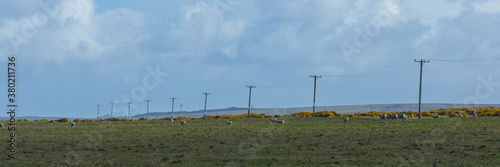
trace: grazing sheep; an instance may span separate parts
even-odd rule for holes
[[[186,121],[182,120],[180,121],[181,125],[186,125]]]
[[[276,122],[279,124],[284,124],[286,122],[283,120],[277,120]]]
[[[4,124],[2,123],[0,123],[0,128],[3,128],[4,126]]]
[[[276,118],[272,118],[269,120],[273,123],[276,123],[277,119]]]
[[[403,113],[396,113],[398,114],[398,118],[403,118],[403,120],[406,115]]]
[[[345,122],[349,121],[349,117],[344,117],[346,116],[342,117],[343,121]]]
[[[473,115],[471,116],[476,117],[477,115],[477,113],[475,109],[468,109],[468,115]]]
[[[174,122],[174,119],[172,118],[168,121],[173,122]]]
[[[405,115],[401,118],[404,120],[408,120],[409,117]]]
[[[75,122],[71,122],[71,127],[75,127]]]
[[[440,118],[440,115],[434,115],[431,117],[436,118]]]
[[[232,121],[226,121],[227,126],[228,125],[232,125],[233,124]]]
[[[380,119],[387,120],[387,114],[379,114]]]
[[[389,113],[388,118],[393,119],[398,119],[398,114],[396,113],[392,114],[390,114]]]

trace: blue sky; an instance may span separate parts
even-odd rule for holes
[[[129,0],[122,1],[76,0],[61,1],[45,0],[33,0],[21,1],[7,0],[0,2],[0,62],[5,69],[8,55],[16,55],[18,59],[18,116],[46,116],[95,117],[97,104],[101,105],[101,115],[109,114],[111,102],[115,103],[114,116],[126,115],[128,101],[132,102],[132,114],[144,113],[146,109],[145,99],[151,99],[150,112],[166,112],[171,110],[170,97],[176,97],[175,110],[183,103],[183,110],[191,111],[203,109],[204,99],[202,92],[210,92],[207,108],[246,107],[248,102],[248,85],[257,85],[252,91],[252,104],[257,108],[303,107],[312,105],[313,81],[308,75],[324,75],[318,80],[316,104],[320,106],[339,105],[399,103],[418,103],[419,64],[413,59],[430,59],[432,63],[424,64],[423,103],[466,103],[497,104],[500,100],[500,76],[497,72],[500,55],[500,1],[481,0],[477,1],[413,1],[383,0],[379,1],[359,0],[291,0],[262,1],[258,0],[141,1]],[[6,80],[0,86],[7,88]],[[7,79],[6,72],[0,75]]]

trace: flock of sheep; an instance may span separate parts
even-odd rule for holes
[[[379,114],[380,119],[386,120],[389,119],[398,119],[400,118],[404,120],[408,120],[409,116],[408,116],[403,113],[395,113],[391,114]],[[470,109],[466,112],[468,112],[468,115],[470,115],[474,117],[477,117],[477,113],[475,109]],[[273,123],[283,124],[286,122],[283,120],[279,120],[275,118],[271,118],[270,121]],[[349,117],[344,116],[342,118],[344,122],[348,122],[349,121]],[[181,119],[180,123],[182,126],[186,125],[186,121],[182,120]],[[463,115],[450,115],[450,117],[463,117]],[[231,121],[226,121],[226,125],[231,125],[234,123]],[[75,127],[76,123],[74,122],[70,122],[71,127]],[[433,118],[439,118],[442,116],[438,115],[434,115]],[[3,128],[4,126],[1,122],[0,124],[0,128]],[[170,122],[172,122],[175,120],[171,119]]]

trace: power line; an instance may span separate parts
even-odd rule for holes
[[[485,58],[471,59],[434,59],[431,61],[435,62],[433,61],[444,62],[476,62],[493,61],[500,61],[500,57],[483,57]]]
[[[339,75],[323,75],[323,77],[332,77],[338,78],[357,77],[365,77],[372,76],[380,74],[392,72],[397,71],[399,71],[413,67],[415,67],[414,66],[411,61],[407,61],[405,62],[389,68],[377,70],[373,70],[369,72],[366,72],[357,74]]]
[[[295,87],[300,86],[305,84],[309,82],[309,80],[307,79],[303,79],[299,80],[293,84],[292,84],[293,82],[288,84],[276,85],[270,85],[272,86],[266,85],[257,85],[258,87],[263,88],[278,88]]]

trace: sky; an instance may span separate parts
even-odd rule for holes
[[[16,55],[16,99],[19,106],[17,116],[95,117],[99,103],[101,115],[109,114],[113,103],[113,116],[123,116],[127,114],[129,101],[132,115],[146,112],[146,100],[150,100],[150,112],[170,112],[172,107],[171,97],[175,97],[174,111],[179,111],[182,103],[184,111],[203,110],[205,97],[202,93],[209,92],[207,109],[248,106],[249,85],[257,86],[252,91],[252,104],[254,108],[279,108],[312,106],[314,80],[309,75],[322,75],[317,81],[316,106],[371,104],[418,103],[420,64],[413,60],[431,60],[423,65],[422,103],[498,104],[500,100],[500,66],[500,0],[461,1],[439,0],[430,1],[402,0],[272,0],[172,0],[168,1],[110,0],[27,0],[23,1],[3,0],[0,4],[0,65],[7,69],[8,57]],[[0,74],[4,80],[0,84],[7,95],[7,70]],[[4,106],[9,105],[8,98],[4,96]]]

